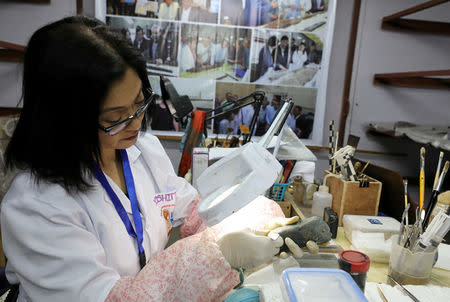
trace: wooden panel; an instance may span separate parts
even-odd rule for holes
[[[450,89],[450,70],[436,70],[432,71],[420,71],[410,72],[396,73],[374,74],[374,84],[381,84],[397,86],[406,87],[422,88],[445,89]]]
[[[0,61],[13,62],[23,62],[24,54],[25,53],[14,50],[4,49],[0,49]]]
[[[0,115],[1,117],[10,116],[18,116],[20,114],[21,108],[7,107],[0,107]]]
[[[342,219],[344,214],[365,215],[376,216],[378,212],[378,208],[382,189],[382,184],[378,181],[372,178],[368,177],[369,183],[369,187],[363,188],[360,185],[358,181],[345,181],[340,178],[331,176],[326,179],[326,183],[329,188],[329,191],[332,196],[332,209],[338,214],[339,222],[339,226],[342,226]],[[325,175],[329,174],[329,171],[325,171]]]

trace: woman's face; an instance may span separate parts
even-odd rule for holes
[[[118,122],[123,120],[132,115],[144,104],[144,96],[142,90],[142,83],[136,72],[132,68],[127,68],[123,78],[115,82],[107,94],[106,98],[100,109],[99,124],[105,127],[108,127]],[[107,150],[125,149],[131,147],[136,141],[142,122],[144,114],[132,120],[123,130],[112,136],[99,129],[99,135],[100,147],[103,152]]]

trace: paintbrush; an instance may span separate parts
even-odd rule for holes
[[[368,161],[363,168],[359,173],[361,176],[363,173],[369,165],[370,163],[370,161]]]
[[[404,197],[405,209],[407,208],[408,202],[407,189],[408,185],[408,181],[407,179],[403,179],[404,189]],[[406,213],[406,217],[408,217],[408,213]]]
[[[445,177],[448,171],[450,165],[450,161],[446,161],[446,162],[443,169],[441,174],[432,193],[430,200],[426,209],[425,215],[423,220],[423,224],[424,230],[427,225],[428,225],[429,221],[428,221],[432,212],[432,211],[435,206],[437,202],[437,198],[439,194],[439,192]]]
[[[440,152],[440,154],[437,167],[434,181],[433,185],[433,189],[435,189],[437,181],[438,181],[439,176],[441,167],[444,154],[443,152]]]
[[[424,202],[425,192],[425,149],[423,146],[420,150],[420,201],[419,201],[420,209],[422,212]]]

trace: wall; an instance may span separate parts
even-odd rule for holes
[[[440,69],[450,68],[444,64],[449,62],[449,54],[450,38],[442,36],[381,30],[381,19],[385,16],[424,2],[423,0],[380,0],[374,1],[362,0],[356,55],[354,66],[351,93],[351,110],[347,123],[346,134],[351,133],[361,137],[360,149],[390,152],[405,152],[407,157],[357,154],[359,158],[397,170],[407,176],[416,174],[419,145],[405,140],[397,140],[390,138],[367,136],[365,132],[365,123],[369,121],[385,121],[394,122],[400,120],[433,124],[448,124],[450,108],[448,91],[380,86],[373,86],[373,74],[380,73]],[[76,12],[76,0],[52,0],[51,5],[37,5],[14,3],[0,3],[0,39],[20,44],[25,44],[31,33],[40,26],[51,21]],[[349,39],[354,0],[337,0],[336,16],[327,90],[327,102],[324,126],[323,146],[328,145],[328,121],[332,119],[338,124],[339,120]],[[17,64],[0,62],[0,106],[15,106],[20,95],[20,68]],[[439,20],[449,22],[450,10],[450,2],[411,16],[419,18]],[[181,156],[178,150],[178,143],[173,141],[163,141],[174,166],[177,168]],[[316,176],[320,177],[328,162],[326,151],[314,152],[318,158]],[[84,0],[83,5],[87,14],[94,15],[94,0]]]
[[[358,148],[365,150],[406,153],[406,156],[381,155],[357,153],[358,158],[395,170],[406,176],[417,176],[418,164],[418,152],[420,145],[407,140],[400,140],[387,137],[375,137],[366,134],[366,122],[371,121],[384,121],[388,122],[405,121],[427,124],[448,124],[449,120],[450,105],[448,91],[442,90],[408,88],[373,85],[373,74],[378,73],[400,72],[439,69],[448,69],[449,56],[450,37],[408,32],[385,31],[381,29],[381,19],[386,16],[424,2],[423,0],[403,0],[399,1],[381,0],[374,1],[362,0],[350,99],[351,104],[349,117],[347,121],[345,143],[349,133],[362,137]],[[338,126],[344,85],[344,80],[354,1],[348,0],[338,0],[332,50],[330,61],[327,91],[327,102],[322,146],[328,146],[328,121],[333,119]],[[410,18],[431,19],[450,23],[450,3],[447,3],[410,16]],[[316,165],[316,177],[321,177],[328,164],[328,151],[313,151],[318,158]],[[438,152],[428,147],[428,154],[434,160]],[[174,165],[178,166],[180,156],[177,152],[175,157],[171,157]],[[169,142],[166,147],[172,146],[174,142]]]
[[[76,0],[51,0],[50,4],[37,4],[23,3],[11,1],[0,1],[0,40],[22,45],[26,45],[32,33],[40,27],[50,22],[76,13]],[[22,65],[16,63],[0,62],[0,107],[15,107],[19,100],[21,92],[21,73]],[[85,12],[89,15],[94,15],[94,0],[84,0],[83,5]]]

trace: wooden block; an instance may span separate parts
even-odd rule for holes
[[[338,214],[339,222],[339,226],[342,226],[342,219],[344,214],[365,215],[376,216],[378,213],[378,209],[381,193],[382,183],[368,176],[369,183],[369,187],[360,187],[359,181],[345,181],[339,177],[329,176],[326,180],[326,184],[329,188],[329,191],[333,198],[332,201],[332,209]],[[331,174],[329,171],[325,171],[325,175]]]
[[[290,202],[286,202],[284,201],[282,202],[277,202],[277,203],[281,208],[286,218],[287,218],[291,217],[291,213],[292,207]]]

